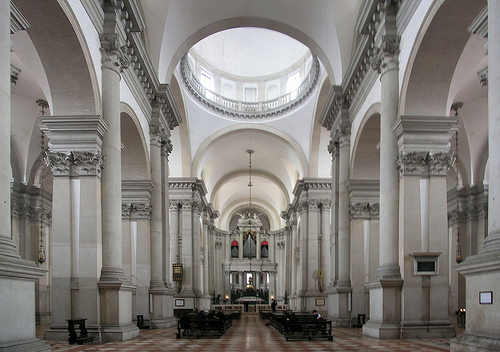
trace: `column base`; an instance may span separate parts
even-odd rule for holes
[[[424,322],[410,322],[412,323],[404,322],[401,323],[401,339],[420,339],[443,338],[451,338],[456,336],[456,332],[454,327],[450,325],[450,321],[436,322],[428,322],[422,321]]]
[[[351,286],[342,286],[338,285],[340,286],[335,286],[328,289],[328,314],[329,318],[332,322],[334,327],[351,327],[351,312],[349,309],[349,295],[351,294],[352,290]]]
[[[379,339],[400,339],[400,324],[373,322],[369,321],[363,325],[363,335]]]
[[[102,341],[125,341],[139,336],[139,329],[135,324],[131,323],[132,324],[115,325],[117,326],[110,325],[102,326],[101,331]]]
[[[370,291],[370,312],[369,321],[363,327],[363,334],[370,337],[381,339],[401,339],[401,290],[403,282],[402,278],[391,278],[389,279],[381,279],[377,281],[369,283],[365,285]]]
[[[166,288],[162,289],[150,289],[150,293],[152,297],[153,312],[149,314],[151,314],[151,327],[154,329],[163,329],[169,327],[174,326],[176,322],[175,318],[173,315],[173,290]]]
[[[139,336],[139,329],[132,321],[132,292],[137,287],[126,281],[101,280],[98,284],[100,294],[101,322],[101,331],[102,341],[124,341]]]
[[[50,351],[52,350],[50,345],[47,344],[37,338],[33,338],[33,339],[13,341],[6,343],[0,343],[0,352],[31,352]]]
[[[460,352],[491,351],[500,351],[500,337],[496,336],[483,336],[471,334],[464,332],[458,337],[450,341],[450,352]]]

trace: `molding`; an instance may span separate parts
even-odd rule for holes
[[[400,36],[405,30],[407,26],[414,14],[421,2],[421,0],[407,0],[405,1],[400,1],[400,4],[396,18],[398,26],[397,31]]]
[[[19,10],[11,0],[10,2],[10,34],[14,34],[19,31],[24,30],[26,30],[32,26],[29,23]]]
[[[122,200],[123,203],[150,203],[152,193],[154,189],[152,182],[149,180],[122,180],[121,184]]]
[[[467,29],[471,34],[477,34],[482,36],[483,37],[487,38],[488,36],[488,6],[486,5],[472,22]]]
[[[95,28],[98,33],[102,33],[103,29],[104,19],[104,12],[102,7],[101,0],[80,0],[81,3]]]
[[[347,180],[346,187],[349,192],[349,195],[351,203],[379,203],[380,184],[379,180]]]

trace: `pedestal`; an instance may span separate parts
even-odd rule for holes
[[[102,341],[124,341],[139,336],[139,330],[137,326],[132,323],[132,291],[136,288],[131,283],[120,281],[101,281],[98,283],[100,292],[101,322]]]
[[[51,351],[50,346],[36,338],[35,321],[35,281],[40,277],[45,274],[45,270],[36,267],[34,263],[25,261],[21,259],[0,255],[0,304],[4,317],[0,324],[0,351],[18,352],[29,351]]]
[[[404,281],[398,278],[393,280],[380,280],[366,285],[370,290],[370,319],[363,327],[363,335],[380,339],[400,339],[401,296],[401,287]]]

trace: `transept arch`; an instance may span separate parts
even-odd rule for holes
[[[143,135],[142,130],[139,125],[139,121],[136,115],[129,105],[122,103],[121,106],[121,125],[122,155],[122,180],[149,180],[151,176],[150,160],[148,150],[149,138]]]

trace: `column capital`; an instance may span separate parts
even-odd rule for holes
[[[379,203],[349,203],[349,208],[350,220],[359,219],[369,220],[372,219],[379,219],[379,210],[380,206]]]
[[[453,152],[432,153],[423,151],[419,152],[401,153],[397,158],[397,166],[401,177],[405,175],[438,176],[446,176],[449,169],[453,164],[455,160],[455,156]]]
[[[129,51],[126,45],[121,45],[120,40],[118,34],[112,33],[114,34],[101,34],[100,37],[101,49],[100,47],[101,55],[101,63],[102,67],[113,70],[120,74],[127,68],[130,66],[130,59],[128,53]]]
[[[371,64],[372,68],[380,74],[382,74],[389,70],[397,68],[399,64],[398,55],[399,57],[399,52],[400,36],[394,35],[383,35],[380,46],[374,46],[373,50],[374,53]]]
[[[149,203],[122,203],[122,220],[150,220],[153,210],[153,206]]]
[[[48,151],[45,160],[46,164],[51,168],[54,176],[96,176],[100,177],[102,168],[104,168],[104,159],[100,152],[93,153],[89,152],[72,151],[66,152],[54,152]]]

